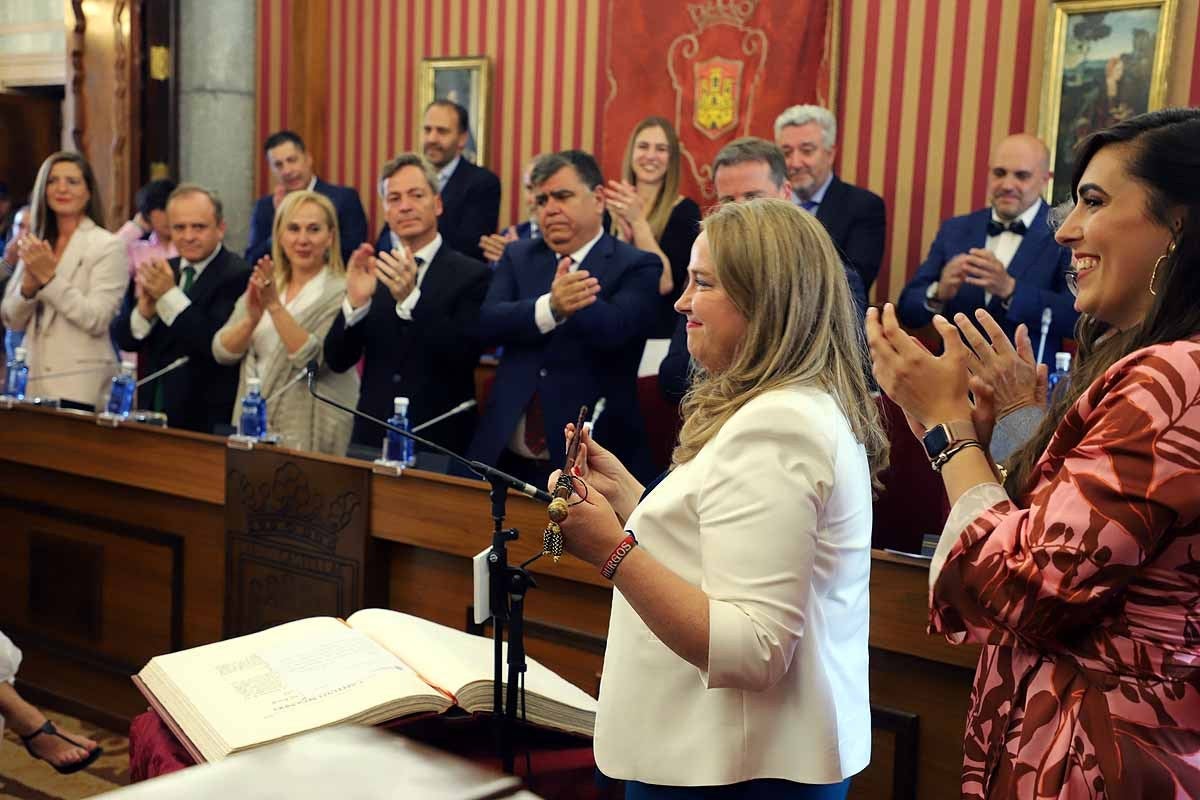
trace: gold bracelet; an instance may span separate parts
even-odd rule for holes
[[[936,472],[940,472],[943,466],[956,454],[968,448],[973,447],[983,450],[981,443],[973,439],[967,439],[955,443],[931,462],[931,468]]]

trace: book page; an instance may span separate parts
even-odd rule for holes
[[[152,685],[166,707],[179,721],[195,715],[233,750],[346,719],[404,697],[437,695],[416,674],[370,638],[331,618],[312,618],[282,625],[266,631],[154,658],[142,676],[149,686],[158,672],[169,680],[170,691],[161,693]],[[190,708],[171,709],[172,696],[179,697]]]
[[[493,683],[493,643],[491,639],[477,636],[410,615],[386,609],[364,609],[351,616],[346,623],[366,634],[393,653],[429,683],[447,690],[456,696],[470,684],[481,682]],[[525,689],[555,702],[578,709],[594,712],[597,705],[594,698],[528,656]],[[479,710],[475,703],[468,710]],[[503,662],[506,676],[508,663]]]

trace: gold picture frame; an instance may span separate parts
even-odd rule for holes
[[[418,95],[421,112],[434,100],[447,99],[460,104],[468,111],[469,141],[462,155],[479,166],[486,166],[489,122],[490,118],[490,62],[488,56],[470,56],[466,57],[426,58],[421,61]]]
[[[1163,108],[1167,95],[1167,72],[1177,12],[1177,0],[1055,0],[1050,8],[1045,78],[1039,120],[1039,134],[1050,150],[1050,167],[1056,177],[1047,186],[1047,199],[1053,206],[1069,198],[1074,145],[1089,133],[1136,114]]]

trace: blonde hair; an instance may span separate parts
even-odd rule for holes
[[[663,117],[652,116],[644,119],[635,127],[628,141],[621,172],[624,180],[633,185],[637,186],[637,179],[633,169],[633,161],[636,139],[641,132],[650,128],[660,128],[666,136],[669,151],[667,168],[652,207],[647,210],[647,222],[656,241],[660,239],[673,210],[680,198],[678,191],[680,179],[680,167],[681,157],[678,137],[671,123]],[[615,218],[611,229],[614,236],[618,230]]]
[[[302,205],[310,203],[320,208],[324,213],[326,221],[332,232],[332,239],[326,257],[326,265],[334,275],[344,275],[346,270],[341,253],[340,236],[336,211],[330,200],[322,194],[312,191],[304,190],[288,193],[281,202],[276,212],[273,225],[272,258],[275,268],[275,281],[283,286],[291,282],[291,264],[281,244],[281,231]]]
[[[701,223],[707,238],[717,282],[747,321],[746,333],[728,368],[714,374],[699,370],[681,405],[685,421],[672,457],[673,467],[688,462],[742,406],[765,392],[795,384],[816,386],[832,394],[845,416],[856,439],[866,447],[873,477],[887,465],[888,443],[876,404],[867,385],[865,337],[860,326],[842,263],[821,223],[789,202],[766,198],[722,205]]]

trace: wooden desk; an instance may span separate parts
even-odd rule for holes
[[[131,425],[110,429],[97,426],[90,415],[23,407],[0,411],[0,624],[25,650],[20,687],[34,698],[121,730],[146,705],[127,679],[154,655],[221,639],[225,597],[225,441],[217,437]],[[977,647],[953,647],[925,633],[927,563],[875,551],[872,576],[871,687],[876,714],[875,755],[871,768],[855,781],[854,797],[891,797],[896,775],[922,798],[957,797],[963,727]],[[387,603],[392,608],[462,628],[472,595],[470,557],[490,544],[491,519],[486,483],[414,471],[397,478],[372,474],[369,525],[386,565]],[[530,566],[538,584],[526,603],[529,654],[589,692],[597,691],[612,589],[592,568],[567,556],[557,565],[544,558]],[[524,561],[540,548],[545,509],[525,497],[510,495],[509,520],[523,535],[509,550],[513,561]],[[370,463],[298,453],[297,458],[334,461],[370,471]]]

